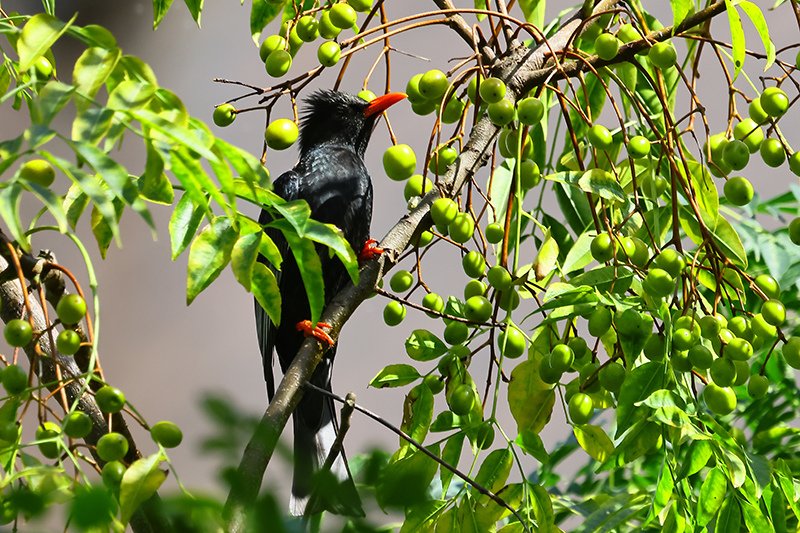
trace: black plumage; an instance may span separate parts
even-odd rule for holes
[[[274,183],[274,191],[285,200],[304,200],[310,205],[312,219],[339,227],[352,248],[358,252],[368,239],[373,199],[372,183],[363,159],[375,122],[384,109],[406,95],[391,93],[369,103],[355,96],[339,92],[325,90],[313,93],[306,101],[307,106],[300,127],[300,157],[293,169],[281,175]],[[304,341],[304,333],[297,330],[296,323],[310,319],[309,304],[297,264],[282,234],[269,228],[268,233],[282,252],[283,263],[278,276],[282,300],[281,323],[276,328],[256,301],[255,307],[257,328],[269,398],[274,394],[274,379],[272,373],[273,349],[277,352],[282,371],[286,371]],[[332,400],[319,393],[307,390],[293,416],[294,438],[294,474],[290,509],[293,514],[303,514],[314,485],[315,476],[324,462],[336,437],[337,424]],[[339,485],[315,495],[313,512],[328,510],[339,514],[364,515],[343,453],[333,463],[331,470]],[[327,248],[316,245],[322,266],[326,305],[348,281],[348,274],[339,259],[330,255]],[[330,390],[331,371],[336,349],[333,345],[310,379],[315,385]],[[270,223],[270,214],[262,210],[259,223]]]

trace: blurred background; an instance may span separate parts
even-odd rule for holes
[[[121,250],[112,245],[106,260],[101,260],[85,220],[80,230],[93,255],[100,284],[102,315],[100,353],[108,381],[124,390],[128,399],[149,422],[166,419],[179,423],[185,434],[184,443],[169,454],[184,485],[201,490],[217,490],[219,458],[203,452],[200,444],[213,430],[200,405],[206,394],[224,397],[242,410],[258,418],[266,407],[266,394],[254,326],[252,297],[243,290],[228,270],[188,308],[185,302],[186,255],[171,263],[167,225],[170,208],[152,206],[160,234],[155,242],[142,221],[129,213],[123,218]],[[181,1],[176,1],[157,31],[153,31],[151,1],[60,0],[57,5],[62,19],[78,10],[77,24],[100,23],[112,31],[124,53],[138,56],[152,67],[161,85],[180,96],[191,114],[209,122],[215,134],[259,156],[263,147],[264,113],[245,113],[224,131],[210,122],[214,105],[246,93],[241,88],[212,82],[217,77],[268,87],[271,83],[249,33],[249,1],[243,6],[236,0],[206,2],[199,30]],[[358,402],[399,426],[404,389],[373,390],[366,385],[383,366],[406,360],[403,342],[412,329],[425,327],[440,335],[442,324],[412,311],[402,325],[391,329],[382,323],[383,300],[378,297],[366,301],[347,324],[340,340],[333,381],[336,393],[355,392]],[[443,28],[431,27],[391,39],[399,53],[392,53],[391,89],[403,90],[410,75],[433,68],[446,70],[472,51],[455,35]],[[376,192],[371,234],[379,240],[407,210],[401,183],[391,182],[382,172],[381,155],[390,142],[384,123],[378,126],[366,156]],[[427,284],[442,295],[461,294],[467,279],[450,250],[439,246],[428,258],[424,272]],[[388,113],[399,142],[410,144],[418,153],[419,172],[433,120],[413,114],[407,101],[394,106]],[[345,444],[350,456],[376,448],[395,449],[398,438],[371,420],[356,414]],[[712,132],[725,129],[727,84],[717,68],[700,82]],[[749,167],[756,190],[766,194],[785,190],[794,179],[783,168],[765,175],[758,173],[765,168],[759,161]],[[49,248],[86,283],[79,256],[65,239],[53,236],[34,239],[34,248]],[[380,48],[359,54],[343,82],[341,89],[356,93]],[[286,501],[290,476],[285,460],[274,460],[264,482]],[[69,82],[71,75],[68,68],[83,48],[63,37],[56,52],[59,78]],[[797,29],[790,17],[767,14],[774,41],[781,47],[789,34],[796,43]],[[8,105],[0,107],[0,140],[16,136],[27,126]],[[569,434],[559,403],[543,437],[547,450]],[[143,157],[133,138],[115,154],[134,174],[143,170]],[[295,164],[296,151],[269,152],[267,164],[274,178]],[[316,66],[316,44],[307,44],[296,56],[291,77]],[[391,18],[433,8],[432,2],[387,2]],[[42,9],[38,1],[2,1],[3,10],[31,13]],[[471,368],[479,385],[486,381],[486,352],[474,360]],[[380,95],[384,92],[384,67],[381,63],[367,88]],[[334,67],[313,83],[315,87],[331,87],[340,69]],[[654,5],[666,25],[672,20],[667,2],[646,2]],[[572,2],[548,2],[547,21]],[[155,451],[144,432],[138,430],[139,443],[145,453]],[[763,50],[755,34],[748,25],[748,49]],[[532,262],[536,252],[532,244],[522,251],[521,264]],[[513,437],[516,425],[507,413],[501,413],[504,425]],[[279,21],[272,22],[263,35],[277,32]],[[273,117],[289,114],[285,101]],[[69,121],[62,122],[60,130],[69,132]],[[236,106],[257,105],[254,98]],[[720,29],[727,26],[723,17],[717,18]],[[532,471],[537,464],[529,457],[527,464]],[[750,69],[755,83],[760,72]],[[554,201],[548,211],[557,212]]]

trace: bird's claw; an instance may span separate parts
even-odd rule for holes
[[[358,257],[360,262],[368,261],[375,258],[384,253],[384,249],[375,245],[378,245],[378,241],[374,239],[368,239],[365,243]]]
[[[315,327],[310,320],[304,320],[297,323],[295,328],[299,331],[303,332],[306,337],[312,337],[316,339],[320,342],[326,344],[330,347],[334,345],[334,341],[324,329],[330,329],[331,325],[324,322],[318,322]]]

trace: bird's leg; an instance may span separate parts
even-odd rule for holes
[[[335,345],[334,341],[324,329],[330,329],[331,325],[324,322],[318,322],[315,327],[310,320],[304,320],[297,323],[295,328],[299,331],[303,332],[306,337],[312,337],[323,343],[327,344],[329,347]]]
[[[378,256],[384,253],[384,249],[377,246],[378,241],[374,239],[368,239],[365,243],[362,249],[359,254],[358,258],[360,262],[364,262],[373,259]]]

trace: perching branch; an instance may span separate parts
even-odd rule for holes
[[[430,192],[388,232],[379,245],[388,252],[361,268],[359,285],[349,286],[339,292],[324,310],[321,320],[331,325],[329,333],[335,341],[343,326],[357,308],[374,290],[380,277],[393,267],[415,233],[431,226],[430,206],[439,196],[456,197],[461,189],[489,160],[492,148],[500,130],[485,115],[475,125],[460,155],[439,182],[439,188]],[[316,340],[309,338],[303,344],[284,376],[253,437],[246,447],[239,465],[237,481],[230,492],[225,509],[228,531],[236,533],[244,530],[247,509],[256,500],[264,474],[280,435],[303,394],[303,387],[323,357],[323,348]],[[585,67],[586,62],[561,62],[545,66],[545,62],[566,49],[580,31],[585,31],[596,18],[596,14],[609,11],[619,0],[602,0],[596,4],[590,15],[577,14],[567,21],[555,35],[534,50],[517,43],[490,66],[490,74],[506,81],[506,97],[514,102],[546,79],[557,79],[575,75]],[[723,11],[725,2],[718,2],[688,18],[676,28],[665,28],[648,36],[658,40],[700,24]],[[642,39],[620,50],[631,55],[648,47],[648,42]],[[600,66],[608,63],[594,57],[590,64]],[[587,18],[591,19],[590,24],[583,25]]]

